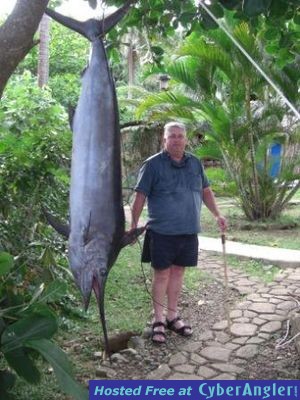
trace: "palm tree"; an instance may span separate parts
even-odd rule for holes
[[[195,127],[199,126],[199,121],[209,121],[209,127],[206,132],[206,144],[194,150],[199,156],[220,159],[236,184],[241,205],[248,219],[254,220],[277,216],[300,186],[300,181],[292,185],[300,176],[299,172],[300,158],[296,153],[282,156],[280,168],[276,177],[270,176],[270,169],[274,160],[270,152],[270,145],[275,142],[284,145],[284,149],[288,149],[291,143],[299,140],[295,129],[288,131],[283,123],[283,118],[287,114],[277,96],[267,87],[266,83],[246,58],[220,30],[207,31],[204,36],[195,33],[189,36],[178,51],[176,57],[169,62],[164,71],[171,77],[173,85],[168,92],[152,94],[142,101],[138,108],[138,117],[145,116],[151,119],[168,120],[172,118],[180,119]],[[234,36],[252,57],[265,67],[284,91],[284,84],[289,88],[285,95],[296,98],[297,88],[296,84],[288,85],[294,75],[284,70],[278,71],[270,63],[264,52],[259,39],[252,34],[248,25],[244,21],[233,29]],[[289,65],[290,70],[297,67]]]

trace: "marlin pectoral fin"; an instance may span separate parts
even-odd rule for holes
[[[133,229],[125,233],[122,239],[121,243],[121,247],[124,247],[131,243],[135,241],[139,235],[140,235],[145,231],[146,227],[147,226],[143,226],[135,229]]]
[[[46,210],[47,209],[42,208],[42,211],[46,218],[48,222],[58,233],[62,235],[67,239],[68,239],[70,233],[70,229],[69,225],[61,223],[61,222]]]

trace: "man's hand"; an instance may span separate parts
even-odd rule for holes
[[[216,217],[216,220],[220,229],[222,233],[226,231],[228,226],[226,218],[221,215],[220,215]]]

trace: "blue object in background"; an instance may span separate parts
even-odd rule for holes
[[[278,143],[275,143],[271,145],[269,150],[270,162],[270,168],[269,173],[270,177],[275,178],[279,175],[281,162],[281,157],[282,145]]]

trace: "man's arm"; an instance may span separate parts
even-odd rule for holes
[[[227,222],[225,218],[220,213],[217,206],[215,199],[215,197],[210,187],[207,187],[203,189],[203,201],[206,206],[215,217],[219,226],[220,229],[223,233],[227,228]]]
[[[139,218],[143,209],[145,203],[146,197],[142,192],[136,192],[135,198],[133,203],[131,212],[132,216],[131,225],[131,229],[135,229],[136,228],[138,224]]]

